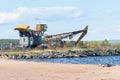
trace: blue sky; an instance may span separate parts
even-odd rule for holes
[[[76,0],[0,0],[0,28],[1,26],[0,33],[0,39],[5,39],[12,38],[16,39],[19,38],[18,33],[17,31],[14,31],[14,29],[17,25],[22,24],[29,24],[32,29],[36,29],[35,28],[36,23],[45,23],[49,26],[48,27],[46,34],[54,34],[66,32],[75,31],[81,29],[83,29],[87,24],[89,27],[88,34],[82,39],[85,40],[102,40],[107,39],[111,40],[116,39],[120,39],[119,35],[120,33],[120,4],[120,0]]]

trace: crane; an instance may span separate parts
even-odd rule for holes
[[[47,25],[45,24],[36,24],[36,30],[29,29],[30,26],[25,24],[20,24],[22,25],[19,25],[14,29],[19,31],[20,41],[21,48],[22,47],[33,47],[42,46],[42,45],[44,46],[45,44],[52,45],[50,44],[54,45],[54,42],[56,46],[56,42],[57,43],[61,45],[62,44],[62,40],[66,38],[72,39],[74,35],[80,34],[81,33],[80,37],[79,37],[75,43],[75,45],[77,45],[81,39],[85,36],[88,30],[88,26],[87,26],[82,30],[75,31],[71,32],[63,33],[52,35],[44,35],[44,33],[47,29]]]

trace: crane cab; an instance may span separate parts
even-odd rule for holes
[[[42,44],[42,35],[43,35],[46,30],[47,32],[47,25],[45,24],[36,24],[36,30],[29,29],[30,26],[25,24],[20,24],[22,25],[18,25],[15,29],[16,30],[20,31],[19,32],[20,41],[19,42],[21,47],[35,47],[41,44]]]

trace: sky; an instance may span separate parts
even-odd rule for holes
[[[19,37],[18,31],[15,31],[14,29],[17,25],[22,24],[27,24],[29,25],[31,29],[35,29],[36,23],[38,23],[47,24],[48,28],[46,33],[45,31],[45,34],[56,34],[61,33],[74,31],[82,29],[87,25],[88,25],[88,31],[87,35],[82,39],[85,40],[102,40],[106,39],[111,40],[119,40],[120,38],[119,36],[120,32],[120,4],[120,0],[0,0],[0,39],[18,39]],[[77,36],[74,38],[77,39]]]

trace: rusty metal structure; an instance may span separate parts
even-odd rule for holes
[[[57,43],[58,41],[60,45],[62,43],[60,43],[63,39],[67,38],[72,39],[73,37],[74,36],[78,34],[80,34],[80,35],[76,42],[75,43],[76,46],[80,40],[85,36],[88,30],[88,26],[87,25],[84,29],[76,31],[64,33],[52,35],[44,35],[44,32],[48,31],[47,30],[47,25],[45,24],[36,24],[36,30],[32,30],[28,28],[31,26],[24,24],[20,24],[22,25],[19,25],[14,29],[19,31],[20,41],[21,48],[22,47],[36,47],[41,45],[42,46],[45,44],[50,45],[48,44],[53,44],[55,42]]]

